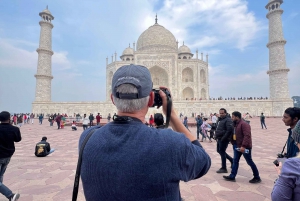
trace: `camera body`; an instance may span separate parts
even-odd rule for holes
[[[279,158],[286,158],[287,157],[286,153],[282,154],[283,153],[278,153],[277,156]]]
[[[159,93],[160,90],[162,90],[166,95],[168,99],[168,101],[171,97],[171,96],[170,92],[166,89],[152,89],[152,90],[154,93],[154,102],[152,106],[153,107],[157,106],[157,108],[161,107],[163,103],[162,99]]]

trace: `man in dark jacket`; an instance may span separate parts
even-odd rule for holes
[[[60,129],[60,126],[62,117],[58,112],[58,114],[55,118],[55,120],[57,123],[58,129]]]
[[[283,117],[283,119],[282,119],[286,126],[289,126],[290,128],[286,130],[289,132],[289,133],[287,141],[287,153],[284,155],[288,158],[295,157],[299,151],[297,144],[296,146],[292,137],[292,131],[299,120],[300,118],[300,108],[295,107],[291,108],[291,107],[285,110]]]
[[[235,128],[234,131],[234,136],[231,140],[233,146],[234,156],[232,170],[230,175],[228,176],[223,176],[224,179],[228,181],[234,181],[238,171],[240,157],[243,155],[247,163],[251,168],[253,173],[254,178],[249,181],[251,183],[260,183],[261,181],[258,170],[254,162],[253,162],[251,154],[252,154],[252,146],[251,129],[250,125],[241,119],[241,113],[236,111],[232,113],[232,119],[234,123]],[[239,148],[239,150],[236,149]]]
[[[92,113],[90,113],[89,119],[90,123],[90,127],[94,126],[93,125],[93,123],[94,117]]]
[[[51,144],[47,142],[47,137],[43,137],[41,141],[40,142],[36,144],[35,153],[36,156],[39,157],[44,157],[54,152],[54,149],[51,149],[50,145]]]
[[[0,193],[7,197],[10,201],[17,201],[20,196],[20,194],[16,193],[15,195],[8,187],[3,184],[3,176],[9,163],[11,158],[15,151],[14,141],[15,142],[20,142],[21,140],[21,134],[19,128],[14,126],[10,125],[10,113],[5,111],[4,111],[0,113],[0,123],[1,121],[0,128]]]
[[[199,133],[203,135],[201,130],[201,126],[203,123],[203,121],[200,115],[199,115],[195,118],[197,125],[197,138],[199,141]]]
[[[219,111],[219,115],[220,115],[217,126],[216,130],[215,135],[217,142],[217,151],[220,155],[221,156],[222,166],[217,172],[218,173],[227,173],[226,159],[228,159],[232,165],[233,161],[232,157],[227,154],[226,151],[227,148],[232,136],[233,132],[233,123],[231,119],[228,115],[226,109],[222,108]]]

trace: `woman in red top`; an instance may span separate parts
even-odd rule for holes
[[[153,127],[154,121],[154,119],[152,115],[150,115],[149,122],[150,127]]]

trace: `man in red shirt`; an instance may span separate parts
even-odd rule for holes
[[[102,117],[102,115],[101,117],[99,112],[98,115],[96,117],[97,125],[100,125],[100,120]]]

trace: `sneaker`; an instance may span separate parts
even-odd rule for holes
[[[233,178],[229,176],[223,176],[223,178],[227,181],[229,181],[236,182],[235,178]]]
[[[17,194],[13,194],[9,199],[9,201],[17,201],[19,199],[20,195],[21,194],[15,193]]]
[[[253,179],[249,180],[249,183],[254,183],[252,184],[259,183],[261,182],[261,179],[260,178],[256,178],[254,177]]]
[[[220,168],[217,172],[216,170],[216,173],[228,173],[227,169]]]

